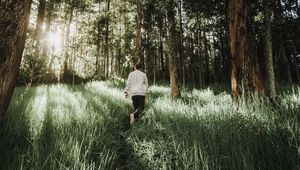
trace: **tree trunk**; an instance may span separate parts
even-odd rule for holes
[[[252,18],[249,14],[249,2],[245,0],[228,0],[227,13],[229,28],[229,41],[231,57],[232,66],[231,73],[231,84],[233,103],[236,108],[238,104],[239,92],[241,90],[248,92],[252,90],[263,91],[263,88],[261,76],[257,58],[257,52],[255,40],[252,36],[251,21]],[[244,86],[243,90],[241,87]]]
[[[271,100],[275,102],[276,96],[275,77],[273,60],[272,45],[272,38],[271,19],[271,12],[272,12],[269,6],[271,5],[269,4],[265,4],[264,10],[265,14],[264,13],[265,25],[265,61],[267,72],[267,80],[268,94]]]
[[[170,65],[170,80],[171,96],[174,98],[180,97],[180,93],[177,82],[177,47],[176,43],[178,42],[176,37],[176,30],[175,15],[174,8],[175,10],[175,5],[174,0],[169,0],[168,7],[167,15],[168,23],[168,29],[169,35],[168,39],[169,43],[168,42],[169,47]]]
[[[280,43],[280,48],[279,53],[280,57],[279,57],[281,62],[282,60],[284,68],[283,71],[285,73],[285,77],[284,78],[288,83],[292,83],[293,81],[292,77],[291,70],[290,62],[287,56],[285,45],[282,37],[281,36]]]
[[[242,84],[244,88],[244,92],[248,93],[251,92],[255,91],[260,93],[263,94],[265,93],[265,86],[263,80],[262,74],[258,61],[258,59],[257,44],[255,39],[253,29],[248,29],[248,33],[246,40],[247,40],[246,45],[246,53],[245,64],[243,70],[244,75],[242,75]],[[248,28],[251,26],[249,25],[248,24]]]
[[[210,45],[208,40],[206,36],[207,36],[205,32],[204,33],[203,39],[204,47],[205,52],[204,50],[205,57],[204,59],[205,63],[204,68],[205,66],[204,72],[205,70],[206,76],[205,76],[207,79],[207,85],[210,85],[211,84],[211,80],[210,65],[209,58],[210,60],[210,47],[209,47]]]
[[[16,0],[12,0],[8,1],[0,1],[0,35],[0,90],[0,120],[3,120],[6,111],[9,105],[14,89],[17,78],[19,73],[20,63],[22,58],[22,54],[24,49],[27,31],[28,23],[31,7],[32,0],[22,0],[24,1]],[[10,10],[4,10],[8,8]]]
[[[157,74],[157,53],[158,55],[157,51],[156,46],[157,48],[157,44],[155,43],[154,57],[154,61],[153,65],[154,63],[153,67],[154,65],[153,72],[154,75],[153,76],[153,84],[155,85],[156,84]]]
[[[72,23],[73,17],[74,6],[71,4],[70,3],[70,7],[69,11],[66,12],[69,13],[69,17],[67,23],[67,27],[65,37],[65,57],[64,62],[63,77],[63,81],[70,83],[71,81],[71,76],[69,68],[70,49],[70,43],[71,45],[70,36],[71,32],[70,31],[71,27],[70,29]],[[67,13],[66,16],[68,15]]]
[[[186,75],[185,71],[186,73],[185,66],[185,60],[183,52],[184,51],[183,47],[184,49],[183,42],[183,31],[182,14],[182,0],[180,0],[179,3],[179,11],[180,31],[179,33],[180,37],[179,35],[180,40],[179,51],[179,55],[181,67],[181,71],[182,77],[181,75],[182,85],[184,89],[186,86],[186,78],[185,73]]]
[[[142,49],[141,50],[142,42],[142,37],[141,33],[142,23],[142,11],[141,0],[136,0],[137,7],[137,11],[136,28],[136,63],[140,63],[144,61],[141,61]]]
[[[145,67],[144,67],[147,74],[149,80],[153,80],[154,71],[153,67],[155,67],[154,63],[155,57],[154,58],[155,53],[154,46],[153,48],[153,43],[151,39],[151,29],[145,28],[145,40],[143,40],[147,43],[144,45],[145,55],[145,60],[144,58],[145,63]]]
[[[110,4],[111,0],[107,0],[106,18],[106,23],[105,38],[105,45],[104,52],[106,63],[105,62],[106,67],[105,72],[105,77],[108,78],[109,76],[109,20]]]
[[[294,60],[293,65],[295,70],[296,78],[296,82],[300,82],[300,76],[299,67],[296,60],[295,62]],[[294,41],[291,41],[291,45],[293,50],[293,54],[294,56],[298,54],[297,49],[295,45]]]
[[[198,71],[198,88],[200,89],[204,88],[205,84],[204,74],[203,65],[203,58],[201,54],[202,49],[201,44],[202,41],[201,34],[200,30],[198,29],[197,33],[197,37],[198,43],[197,41],[198,46],[198,50],[197,54],[198,60],[198,67],[197,65]]]
[[[164,55],[164,50],[162,37],[163,31],[161,27],[163,26],[161,26],[159,30],[160,30],[159,33],[160,31],[159,36],[159,46],[160,60],[161,72],[160,76],[161,78],[164,77],[165,70]]]
[[[298,67],[300,67],[295,63],[293,63],[294,69],[295,69],[296,77],[296,82],[298,82],[299,84],[300,80],[300,72]]]
[[[96,73],[94,73],[98,76],[99,76],[100,70],[100,51],[101,45],[100,47],[101,41],[101,32],[100,21],[98,21],[97,24],[97,42],[96,47],[97,45],[96,61],[95,65],[96,69]]]
[[[36,26],[34,38],[37,40],[37,45],[39,46],[40,41],[41,37],[41,33],[44,20],[46,5],[46,0],[40,0],[38,8],[38,13],[36,22]]]
[[[201,35],[201,28],[202,30],[201,23],[202,21],[200,17],[199,18],[199,13],[198,11],[196,16],[197,24],[197,34],[196,32],[197,40],[197,49],[198,47],[197,56],[198,61],[197,63],[198,75],[197,73],[198,81],[198,88],[201,89],[205,87],[205,80],[204,67],[203,60],[204,62],[203,50],[204,52],[202,44],[204,44],[203,41],[204,41]]]
[[[227,10],[229,29],[229,41],[231,56],[231,61],[232,65],[231,72],[231,84],[232,96],[234,104],[237,104],[239,95],[238,88],[238,82],[241,76],[242,72],[242,68],[239,68],[244,65],[245,52],[246,26],[247,12],[248,14],[246,3],[244,0],[239,1],[235,0],[228,0],[228,6]]]

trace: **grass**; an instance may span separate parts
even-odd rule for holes
[[[122,85],[115,82],[91,82],[84,85],[71,86],[65,85],[57,85],[37,86],[29,88],[21,87],[16,89],[5,120],[0,130],[0,169],[113,169],[250,169],[300,169],[300,155],[300,87],[294,87],[290,90],[285,90],[280,93],[281,102],[276,108],[259,96],[253,96],[249,101],[242,101],[238,112],[233,112],[230,94],[223,92],[214,93],[212,89],[186,91],[182,93],[182,100],[171,100],[169,94],[169,88],[161,86],[151,86],[147,98],[147,104],[144,117],[131,128],[128,124],[128,115],[131,110],[131,101],[124,99]]]

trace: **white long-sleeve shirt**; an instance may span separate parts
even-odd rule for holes
[[[139,70],[132,71],[129,75],[127,80],[125,92],[127,92],[131,94],[131,96],[142,95],[140,96],[145,96],[147,92],[148,85],[148,81],[147,77],[145,73]]]

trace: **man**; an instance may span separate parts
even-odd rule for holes
[[[142,66],[140,63],[136,64],[134,68],[135,70],[129,74],[126,85],[125,93],[125,97],[128,98],[129,93],[132,97],[133,104],[134,108],[134,112],[130,114],[130,124],[132,125],[135,121],[136,120],[140,118],[142,111],[143,113],[145,103],[145,99],[148,86],[148,81],[147,77],[145,73],[141,71]]]

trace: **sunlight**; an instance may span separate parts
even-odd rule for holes
[[[66,85],[51,85],[49,89],[49,98],[52,98],[49,102],[50,107],[52,115],[58,122],[68,122],[73,119],[77,119],[84,120],[84,118],[88,118],[87,102],[80,92],[71,91]]]
[[[47,39],[48,43],[53,50],[57,53],[62,51],[63,45],[62,34],[59,32],[49,32]]]
[[[43,123],[44,118],[47,111],[48,100],[47,88],[46,86],[40,86],[36,87],[36,92],[29,106],[30,110],[28,110],[31,116],[31,125],[32,129],[31,129],[33,137],[38,137],[40,134],[42,129]]]
[[[113,98],[114,100],[114,101],[122,103],[127,102],[125,103],[130,103],[130,101],[124,98],[124,96],[123,92],[119,89],[113,88],[109,88],[107,82],[94,81],[86,84],[85,87],[87,90],[92,92],[96,94],[100,94],[109,98]]]

